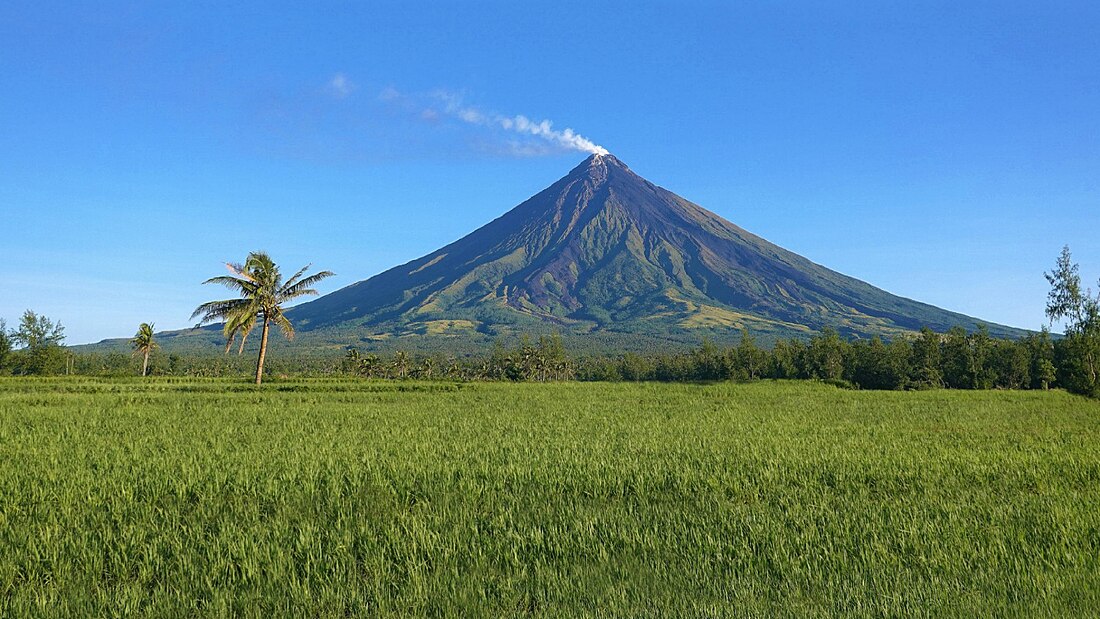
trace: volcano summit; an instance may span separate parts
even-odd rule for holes
[[[773,244],[640,177],[613,155],[595,153],[551,186],[481,228],[432,253],[292,309],[289,315],[301,331],[326,340],[381,341],[408,335],[460,336],[555,331],[613,341],[648,340],[696,343],[705,335],[720,336],[745,328],[763,339],[805,335],[829,326],[847,335],[893,335],[927,326],[940,331],[959,325],[972,330],[980,323],[977,319],[897,296],[821,266]],[[1020,330],[988,323],[993,336],[1019,336]]]

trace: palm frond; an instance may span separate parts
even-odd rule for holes
[[[281,313],[277,316],[272,318],[272,322],[279,327],[281,331],[288,340],[293,340],[295,333],[293,326],[288,319]]]
[[[310,288],[311,286],[324,279],[336,275],[332,272],[328,271],[323,271],[308,277],[307,277],[296,283],[284,287],[279,294],[280,300],[288,300],[306,295],[317,295],[317,291]]]
[[[254,307],[249,306],[241,307],[241,311],[232,313],[226,317],[226,321],[223,328],[223,332],[227,335],[239,331],[249,331],[254,327],[258,314]]]
[[[236,311],[240,311],[244,307],[251,305],[252,301],[246,298],[240,298],[238,299],[231,299],[208,302],[201,305],[192,313],[191,318],[202,316],[200,324],[214,320],[223,319],[230,314]]]
[[[308,264],[299,270],[292,276],[283,284],[282,288],[288,287],[296,283],[296,280],[299,278],[310,268],[311,264]]]
[[[202,285],[211,284],[219,284],[242,294],[248,294],[257,287],[256,283],[249,279],[245,279],[229,276],[217,276],[204,281]]]

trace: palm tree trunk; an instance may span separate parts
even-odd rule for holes
[[[150,352],[148,348],[144,352],[142,372],[142,377],[145,377],[147,375],[147,371],[149,356]]]
[[[263,370],[268,340],[269,323],[265,314],[262,330],[261,342],[257,364],[255,380],[255,385],[260,385],[262,381]]]

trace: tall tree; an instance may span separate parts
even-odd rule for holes
[[[159,347],[154,338],[154,325],[149,323],[141,323],[137,332],[130,342],[133,349],[133,355],[143,355],[143,362],[141,375],[146,377],[148,366],[149,358],[152,351]]]
[[[1059,366],[1059,382],[1074,391],[1100,397],[1100,295],[1094,298],[1090,290],[1082,289],[1078,265],[1073,263],[1069,247],[1064,246],[1053,271],[1044,275],[1051,287],[1045,313],[1052,323],[1064,319],[1066,337],[1058,345],[1063,358]]]
[[[1078,264],[1072,262],[1070,249],[1067,244],[1062,250],[1056,262],[1055,268],[1049,273],[1044,272],[1044,277],[1051,286],[1046,307],[1046,314],[1052,323],[1065,318],[1067,331],[1075,331],[1086,322],[1089,297],[1082,290]]]
[[[261,339],[257,361],[255,383],[261,384],[264,364],[267,350],[269,329],[272,324],[277,325],[288,339],[293,339],[294,328],[285,315],[282,305],[298,297],[318,294],[311,286],[334,274],[327,270],[308,276],[304,276],[310,265],[305,266],[284,282],[278,267],[266,252],[251,252],[243,264],[226,263],[231,275],[215,277],[207,280],[203,284],[220,284],[239,293],[239,298],[208,302],[201,305],[193,312],[192,317],[201,316],[199,324],[224,319],[223,332],[226,338],[226,352],[230,349],[236,337],[240,335],[241,339],[239,351],[243,351],[245,341],[259,320],[262,325]]]

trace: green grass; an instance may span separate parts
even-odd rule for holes
[[[273,383],[258,391],[240,382],[185,380],[0,379],[0,616],[617,616],[946,616],[1097,615],[1100,611],[1100,403],[1055,392],[852,392],[812,383],[688,385],[624,384],[436,384],[315,381]]]

